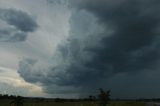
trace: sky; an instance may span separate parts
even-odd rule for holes
[[[156,98],[160,97],[160,86],[159,81],[160,69],[159,65],[160,59],[160,14],[160,1],[158,0],[107,0],[28,0],[1,0],[0,3],[0,79],[0,93],[34,97],[55,97],[76,98],[88,96],[89,94],[97,95],[99,87],[107,90],[111,90],[111,96],[114,98]]]

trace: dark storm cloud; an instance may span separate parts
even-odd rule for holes
[[[26,40],[28,33],[28,32],[32,32],[36,30],[37,26],[37,24],[34,19],[32,19],[30,15],[25,12],[20,11],[12,9],[0,9],[0,19],[5,22],[7,23],[9,28],[5,28],[4,30],[4,28],[0,29],[0,41],[7,42],[11,42],[22,41]]]
[[[30,15],[25,12],[20,11],[11,9],[0,9],[0,18],[5,21],[10,25],[12,25],[16,27],[16,28],[21,30],[22,31],[26,32],[30,32],[34,31],[37,27],[37,26],[36,22],[32,19]]]
[[[91,47],[85,44],[78,39],[70,39],[68,46],[69,46],[68,51],[73,58],[69,61],[70,65],[66,72],[71,76],[67,79],[60,77],[61,81],[57,83],[60,84],[82,86],[94,85],[95,82],[98,83],[104,79],[106,79],[109,73],[116,74],[116,73],[136,71],[148,69],[152,69],[156,61],[159,60],[159,41],[156,40],[160,38],[159,37],[157,29],[159,26],[160,18],[158,14],[160,12],[159,10],[160,2],[156,2],[156,0],[152,1],[144,1],[140,0],[132,1],[123,0],[118,3],[116,1],[112,1],[100,0],[102,1],[94,0],[82,0],[78,6],[80,6],[80,12],[84,10],[94,14],[98,18],[98,22],[106,28],[106,32],[104,32],[102,37],[99,43],[100,47]],[[83,56],[86,51],[88,55],[93,54],[90,61],[81,61]],[[109,37],[107,27],[109,26],[114,32]],[[83,48],[80,46],[82,45],[86,46]],[[112,4],[106,4],[110,2]],[[87,38],[88,41],[91,38]],[[64,50],[60,52],[64,53]],[[92,35],[89,36],[92,37]],[[63,47],[66,48],[66,46]]]
[[[66,43],[62,44],[58,47],[57,53],[55,57],[57,56],[58,58],[53,58],[53,61],[57,61],[58,66],[54,64],[48,69],[47,74],[37,81],[43,84],[47,88],[47,92],[54,90],[47,87],[48,85],[67,86],[78,88],[82,88],[84,93],[88,92],[93,88],[106,87],[108,80],[118,74],[125,73],[132,73],[134,72],[139,73],[146,70],[157,70],[157,63],[160,58],[160,43],[159,39],[160,25],[160,17],[159,13],[160,1],[156,0],[122,0],[118,1],[114,0],[83,0],[77,1],[73,0],[71,4],[72,4],[72,8],[78,10],[73,10],[70,21],[71,28],[70,35]],[[21,74],[26,73],[22,69],[18,71]],[[34,77],[33,79],[34,81],[30,80],[30,82],[35,82]],[[133,80],[138,81],[134,77]],[[26,76],[23,76],[26,81]],[[30,70],[34,71],[33,69]]]
[[[97,74],[104,74],[108,71],[112,71],[114,73],[129,71],[136,71],[152,68],[153,64],[157,60],[159,59],[159,41],[156,39],[159,39],[159,30],[157,30],[160,25],[160,17],[158,13],[160,12],[159,5],[160,7],[160,2],[156,0],[149,0],[145,1],[141,0],[136,0],[132,1],[124,0],[117,2],[118,1],[104,0],[99,1],[97,0],[81,0],[77,6],[80,6],[80,11],[85,10],[89,12],[94,14],[98,19],[99,24],[103,25],[105,27],[110,27],[113,31],[110,37],[108,37],[107,28],[100,42],[100,47],[88,47],[88,45],[84,45],[88,48],[83,50],[88,52],[95,53],[91,61],[87,62],[85,61],[82,63],[85,68],[90,69],[84,74],[83,72],[79,79],[83,79],[87,77],[93,79],[95,76],[91,70],[96,71],[96,76],[101,76]],[[73,56],[76,61],[81,60],[81,59],[78,55],[80,49],[77,47],[82,44],[77,44],[77,40],[75,43],[70,43],[70,48],[69,52],[75,50],[76,52],[72,52]],[[70,70],[84,70],[78,67],[75,67],[75,65],[71,65]],[[79,77],[75,77],[76,81]],[[87,82],[85,81],[79,81],[82,82]]]

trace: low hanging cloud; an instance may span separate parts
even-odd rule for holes
[[[111,78],[119,74],[126,73],[142,73],[146,71],[144,70],[149,70],[151,73],[159,68],[157,65],[160,59],[160,42],[159,37],[160,29],[160,18],[159,11],[160,1],[156,0],[136,0],[132,1],[126,0],[118,0],[120,1],[112,0],[78,0],[80,1],[71,0],[70,2],[72,9],[71,8],[72,13],[70,19],[70,35],[68,39],[57,47],[57,52],[53,55],[52,62],[46,65],[41,64],[44,62],[31,62],[27,60],[23,60],[18,71],[23,78],[27,81],[33,83],[41,83],[44,87],[45,91],[49,93],[56,93],[57,89],[55,91],[53,86],[58,86],[59,88],[63,88],[68,87],[68,89],[63,89],[61,93],[65,92],[72,93],[77,93],[83,90],[83,93],[90,92],[92,88],[107,87],[107,81]],[[44,71],[39,71],[39,69],[43,69],[43,65],[45,67]],[[28,65],[22,63],[24,62]]]
[[[33,18],[27,13],[19,10],[9,9],[0,9],[0,20],[5,22],[6,23],[8,27],[2,28],[0,30],[0,41],[3,42],[10,42],[25,41],[27,37],[29,32],[34,32],[37,28],[38,25],[37,24]]]

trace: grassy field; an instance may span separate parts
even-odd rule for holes
[[[24,104],[24,106],[98,106],[98,104],[94,102],[69,102],[59,103],[52,101],[25,101]],[[115,102],[109,102],[111,103],[106,106],[145,106],[145,103],[141,102],[128,102],[124,101],[126,102],[121,101],[117,102],[113,101]],[[0,106],[13,106],[15,105],[11,105],[9,104],[11,100],[0,100]]]

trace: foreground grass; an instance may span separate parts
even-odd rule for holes
[[[25,101],[24,104],[24,106],[98,106],[98,104],[94,102],[69,102],[59,103],[52,101]],[[143,102],[130,102],[126,101],[128,102],[124,101],[116,101],[112,102],[109,102],[111,103],[106,106],[145,106],[145,103]],[[0,100],[0,106],[15,106],[13,105],[9,105],[10,101],[11,100]]]

